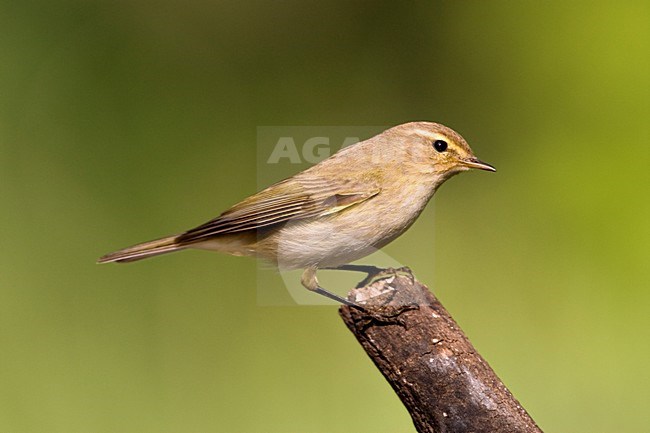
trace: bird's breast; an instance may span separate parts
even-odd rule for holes
[[[433,194],[433,188],[424,185],[412,184],[398,190],[394,189],[383,190],[373,198],[337,213],[323,217],[304,220],[291,221],[259,247],[273,248],[278,266],[285,269],[303,268],[315,264],[321,266],[336,266],[354,261],[373,253],[399,236],[410,227],[420,214]]]

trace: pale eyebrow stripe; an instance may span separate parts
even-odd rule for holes
[[[441,135],[433,133],[430,132],[430,131],[419,129],[415,129],[414,132],[418,134],[426,137],[432,139],[437,139],[441,137]]]

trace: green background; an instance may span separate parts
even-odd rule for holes
[[[650,426],[650,290],[650,128],[650,4],[646,1],[595,2],[457,1],[410,3],[349,2],[81,1],[0,1],[0,431],[16,433],[413,432],[407,412],[342,323],[334,306],[259,306],[257,266],[253,260],[193,251],[126,266],[94,264],[102,253],[200,224],[258,188],[256,127],[270,125],[392,125],[412,120],[437,120],[462,132],[480,158],[497,166],[499,173],[465,173],[444,185],[411,231],[385,249],[386,254],[408,265],[438,294],[479,350],[546,432],[642,432]]]

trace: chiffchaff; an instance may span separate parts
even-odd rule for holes
[[[218,251],[234,255],[254,256],[267,260],[282,269],[305,269],[301,282],[307,288],[343,303],[349,302],[323,289],[316,278],[316,269],[338,267],[366,256],[387,244],[405,232],[417,218],[440,185],[455,174],[473,168],[496,172],[494,167],[477,159],[464,139],[453,130],[437,123],[413,122],[393,127],[372,138],[344,148],[330,157],[296,175],[275,184],[243,200],[214,219],[183,233],[136,245],[101,257],[99,263],[132,261],[188,248]]]

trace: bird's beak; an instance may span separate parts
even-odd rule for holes
[[[462,161],[464,165],[470,168],[479,169],[494,172],[496,172],[496,168],[489,164],[481,161],[476,158],[472,157],[474,158],[469,158]]]

